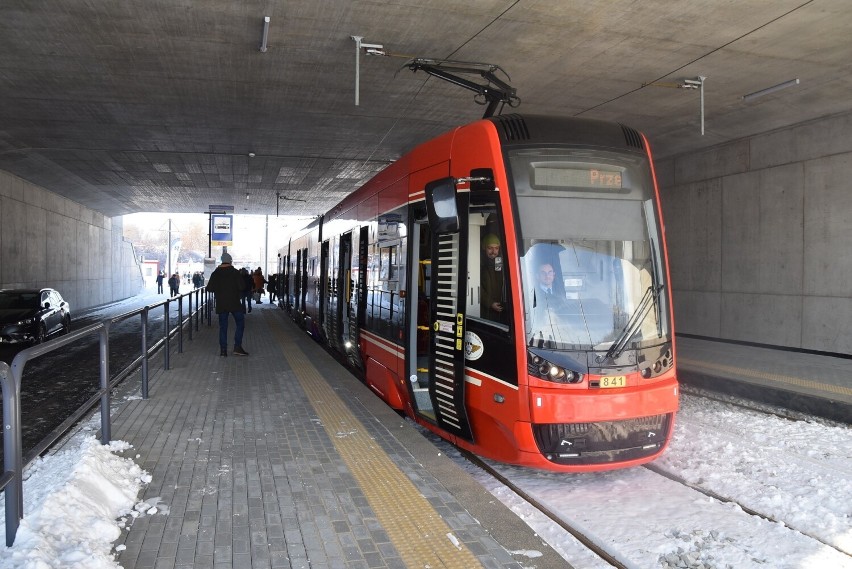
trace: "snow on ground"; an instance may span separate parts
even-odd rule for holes
[[[848,425],[834,425],[820,420],[792,421],[697,397],[683,396],[673,443],[653,466],[769,517],[770,521],[745,513],[738,505],[717,500],[642,468],[591,474],[566,474],[543,472],[490,463],[526,492],[596,539],[628,567],[666,567],[831,569],[852,568],[852,431]],[[526,521],[540,536],[578,569],[599,569],[608,565],[590,555],[574,537],[533,513],[519,497],[471,465],[467,470]]]
[[[852,569],[852,429],[816,420],[791,421],[696,397],[684,396],[672,444],[655,466],[772,518],[767,520],[747,514],[735,504],[718,501],[643,468],[591,474],[559,474],[499,465],[501,471],[531,494],[611,548],[629,568],[685,567],[728,568]],[[14,546],[0,557],[0,569],[84,568],[101,569],[117,567],[111,548],[128,516],[148,511],[150,504],[135,504],[139,489],[151,479],[129,459],[116,455],[129,447],[119,441],[102,448],[89,432],[72,439],[58,452],[36,461],[27,469],[24,496],[26,513]],[[505,487],[467,463],[466,469],[578,569],[600,569],[609,566],[587,551],[575,538],[542,516]],[[441,450],[465,463],[452,448],[444,445]],[[525,565],[535,567],[535,552],[529,552]]]
[[[152,479],[130,459],[117,455],[132,448],[120,440],[102,446],[90,430],[70,439],[60,451],[35,460],[26,468],[24,486],[24,518],[19,525],[14,546],[0,554],[0,569],[40,569],[57,568],[80,569],[111,569],[121,567],[115,562],[112,550],[113,542],[119,537],[128,515],[139,516],[134,507],[139,490]],[[0,532],[5,545],[5,517],[0,514]],[[0,505],[5,506],[5,501],[0,498]]]

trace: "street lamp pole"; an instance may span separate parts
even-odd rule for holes
[[[228,212],[221,210],[215,211],[208,211],[202,212],[208,215],[208,254],[207,258],[212,258],[212,238],[213,226],[212,217],[214,214],[221,215],[226,215]]]
[[[168,226],[167,249],[167,257],[168,275],[170,278],[173,273],[172,270],[172,239],[171,235],[172,227],[172,221],[170,217],[168,220]]]

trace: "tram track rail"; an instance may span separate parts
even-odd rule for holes
[[[478,467],[515,493],[542,514],[574,537],[588,549],[605,561],[617,569],[626,569],[629,567],[623,564],[595,542],[578,528],[568,523],[544,504],[530,495],[506,477],[477,456],[463,449],[458,449],[463,457]]]
[[[628,565],[626,565],[614,557],[605,549],[596,543],[579,529],[567,522],[543,503],[532,496],[495,469],[478,457],[463,449],[459,449],[462,455],[472,463],[493,477],[553,522],[573,536],[587,548],[612,566],[619,569],[627,569]],[[706,496],[724,503],[734,504],[748,514],[775,523],[782,523],[770,516],[762,514],[736,501],[699,486],[652,464],[646,464],[642,467],[658,475],[696,491]]]
[[[735,505],[749,515],[774,523],[779,523],[797,531],[845,555],[849,554],[817,535],[799,528],[792,527],[784,521],[771,515],[762,513],[739,501],[710,490],[665,470],[653,463],[649,463],[642,466],[646,469],[721,502]],[[721,396],[717,397],[702,390],[687,389],[682,391],[693,397],[697,397],[732,406],[749,411],[790,421],[800,421],[817,420],[821,423],[839,424],[823,418],[805,415],[798,412],[781,409],[773,406],[741,399],[732,400]],[[831,472],[839,476],[845,476],[845,472],[828,464],[817,462],[806,456],[798,454],[790,454],[788,461],[792,459],[798,463],[823,472]],[[717,430],[717,436],[723,436],[733,443],[738,441],[737,433],[724,431],[693,418],[690,422],[708,428],[713,428]]]
[[[600,540],[601,531],[597,527],[586,525],[585,521],[577,524],[554,504],[547,504],[550,491],[532,487],[527,488],[524,481],[513,481],[510,474],[499,469],[499,465],[492,466],[489,462],[459,448],[463,458],[482,471],[526,503],[530,509],[535,511],[575,538],[589,553],[613,567],[635,567],[639,561],[615,544]],[[745,499],[719,491],[711,481],[691,480],[666,467],[663,460],[643,465],[639,470],[647,472],[646,476],[659,477],[684,488],[686,492],[693,491],[716,503],[732,507],[731,512],[740,511],[740,515],[754,518],[758,524],[769,524],[781,526],[827,548],[846,558],[852,557],[846,547],[829,536],[813,532],[797,523],[785,513],[764,507],[764,502],[759,498],[755,500]],[[779,464],[794,464],[806,471],[812,471],[817,478],[828,476],[840,477],[844,474],[839,467],[830,461],[824,462],[801,452],[801,447],[793,445],[788,447],[779,447],[778,454],[785,457]],[[699,391],[687,390],[688,395],[751,412],[795,422],[807,422],[811,418],[795,412],[787,413],[760,404],[750,405],[748,401],[733,401]],[[725,445],[744,444],[741,435],[726,428],[724,424],[714,424],[703,420],[699,417],[689,417],[690,428],[711,431]],[[711,525],[703,529],[724,540],[727,532],[722,524],[718,526]],[[818,423],[836,423],[818,417]],[[682,534],[675,533],[672,539],[680,539]]]

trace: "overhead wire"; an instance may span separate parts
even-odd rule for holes
[[[362,167],[369,162],[390,134],[396,127],[401,118],[406,115],[406,111],[417,98],[431,77],[428,74],[417,90],[405,105],[401,112],[376,145],[368,157],[362,165]],[[508,12],[518,4],[521,0],[516,0],[480,29],[447,55],[444,59],[449,59],[455,54],[459,52],[462,48],[475,39],[487,29],[498,21]],[[387,54],[385,55],[396,57],[406,57],[412,59],[416,56],[404,56],[401,54]]]
[[[764,28],[772,24],[798,10],[814,2],[816,0],[809,0],[801,4],[747,32],[672,70],[651,81],[646,82],[639,86],[624,93],[576,113],[574,116],[578,116],[618,100],[654,84],[667,77],[699,61]]]

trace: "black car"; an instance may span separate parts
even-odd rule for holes
[[[41,343],[50,335],[70,332],[71,325],[70,306],[56,290],[48,288],[40,289],[8,289],[0,290],[0,343]]]

